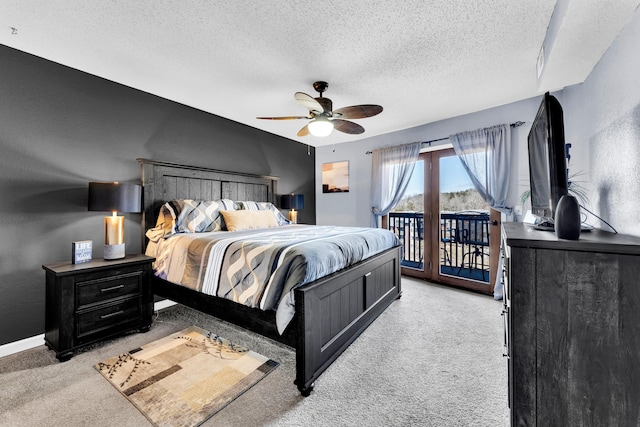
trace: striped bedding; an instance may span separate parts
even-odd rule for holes
[[[231,232],[225,231],[198,233],[176,234],[147,247],[147,255],[156,257],[153,270],[158,277],[203,293],[231,300],[248,306],[265,310],[276,310],[276,321],[278,330],[281,334],[294,316],[293,289],[347,267],[387,249],[401,245],[395,235],[388,230],[368,228],[331,226],[287,225],[275,228]]]

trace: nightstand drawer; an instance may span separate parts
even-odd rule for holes
[[[80,307],[90,304],[94,304],[114,298],[139,295],[142,282],[142,271],[94,280],[79,282],[77,284],[77,305]]]
[[[138,320],[141,314],[141,306],[139,298],[130,298],[117,303],[101,306],[95,309],[85,311],[77,313],[77,336],[78,338],[107,329],[116,327],[125,323]]]

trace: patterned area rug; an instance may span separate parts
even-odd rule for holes
[[[278,363],[252,351],[234,344],[208,331],[194,326],[98,364],[94,367],[156,426],[198,426],[254,385],[277,367]]]

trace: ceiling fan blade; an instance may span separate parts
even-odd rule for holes
[[[316,114],[324,113],[324,107],[315,99],[309,95],[301,92],[295,92],[295,98],[297,102],[306,108],[310,111]]]
[[[345,119],[357,119],[371,117],[376,115],[383,111],[383,107],[378,105],[366,104],[362,104],[364,105],[359,105],[344,107],[333,111],[333,116]]]
[[[348,134],[361,134],[365,131],[363,127],[356,123],[345,120],[339,119],[334,119],[329,121],[334,124],[334,129]]]
[[[309,132],[308,125],[306,125],[298,131],[297,136],[301,137],[309,135]]]
[[[257,119],[274,120],[286,120],[305,119],[310,119],[313,117],[303,116],[284,116],[282,117],[256,117]]]

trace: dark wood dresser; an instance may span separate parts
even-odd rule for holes
[[[56,357],[62,361],[70,359],[74,350],[91,343],[131,330],[147,331],[151,325],[153,312],[153,294],[150,282],[154,258],[143,255],[127,255],[124,259],[107,261],[100,259],[76,265],[66,262],[43,265],[46,276],[45,344],[56,353]]]
[[[505,293],[504,304],[506,352],[509,374],[509,402],[512,426],[636,426],[640,419],[640,238],[601,231],[583,232],[578,241],[558,240],[553,232],[533,230],[521,223],[503,223],[503,243],[505,262]]]

